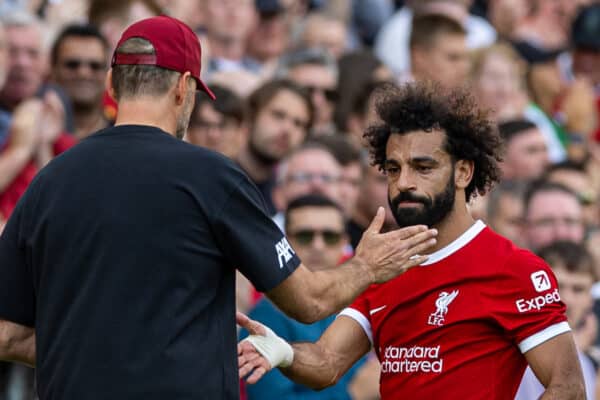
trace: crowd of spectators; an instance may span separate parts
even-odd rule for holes
[[[283,230],[290,230],[290,242],[309,259],[325,249],[340,261],[349,256],[380,205],[387,205],[387,177],[369,163],[361,134],[376,118],[375,99],[388,86],[416,80],[436,81],[440,90],[466,86],[473,92],[482,110],[496,122],[505,145],[501,183],[484,197],[479,196],[469,205],[472,214],[512,241],[541,255],[555,270],[585,371],[588,398],[594,398],[600,355],[600,2],[590,0],[91,0],[5,0],[0,3],[0,232],[27,186],[46,163],[98,130],[111,126],[118,109],[103,87],[112,52],[122,31],[135,20],[164,13],[185,21],[201,37],[204,79],[216,95],[215,102],[199,91],[184,141],[215,150],[236,161],[263,193],[266,209]],[[276,398],[377,399],[378,363],[368,358],[334,395],[306,394],[280,376],[273,377],[279,391]],[[0,364],[0,399],[22,400],[35,398],[32,372],[25,367]],[[239,275],[238,280],[238,309],[249,313],[257,303],[269,315],[278,313]],[[518,399],[538,398],[535,377],[527,373]],[[296,340],[310,340],[327,326],[317,324]],[[268,388],[244,393],[250,399],[267,398]],[[384,229],[394,229],[396,223],[388,208]],[[284,319],[279,323],[301,332],[305,330]],[[339,233],[340,217],[346,230]]]

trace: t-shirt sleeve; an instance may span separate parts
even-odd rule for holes
[[[368,303],[369,304],[367,296],[371,289],[368,289],[360,295],[347,307],[340,312],[337,316],[345,316],[349,317],[353,319],[362,327],[370,341],[373,345],[373,336],[371,323]]]
[[[300,264],[300,260],[282,232],[266,213],[262,196],[254,184],[246,178],[242,178],[228,196],[221,210],[214,220],[215,234],[218,242],[229,262],[248,278],[259,291],[265,292],[275,287],[289,276]]]
[[[498,291],[493,298],[492,314],[494,319],[499,323],[511,340],[515,342],[523,353],[556,336],[570,330],[565,313],[566,308],[560,297],[556,278],[546,263],[541,259],[528,251],[518,249],[505,265],[503,279],[497,284]]]
[[[25,326],[34,327],[35,323],[35,292],[31,266],[28,260],[24,218],[25,195],[18,203],[5,228],[0,240],[0,319],[8,320]]]

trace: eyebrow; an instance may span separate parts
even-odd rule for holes
[[[428,164],[436,166],[440,164],[439,161],[432,157],[428,156],[418,156],[410,159],[409,162],[411,164]],[[389,164],[397,166],[400,164],[394,159],[387,159],[384,164]]]

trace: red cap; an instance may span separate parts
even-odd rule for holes
[[[155,49],[155,54],[125,54],[114,52],[112,59],[111,66],[118,65],[153,65],[182,73],[189,71],[193,78],[197,81],[198,89],[204,91],[214,100],[215,96],[200,78],[201,62],[201,47],[197,35],[184,23],[174,18],[166,16],[158,16],[139,21],[128,27],[123,33],[118,43],[117,48],[125,41],[134,37],[142,38],[148,40]]]

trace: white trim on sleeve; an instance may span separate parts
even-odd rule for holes
[[[571,330],[568,322],[564,321],[550,326],[532,335],[520,342],[518,346],[523,354],[535,347],[552,338],[560,334],[567,332]]]
[[[361,313],[355,309],[347,307],[341,311],[338,315],[339,316],[343,315],[351,318],[358,322],[365,332],[372,346],[373,344],[372,330],[370,323],[366,317]]]

